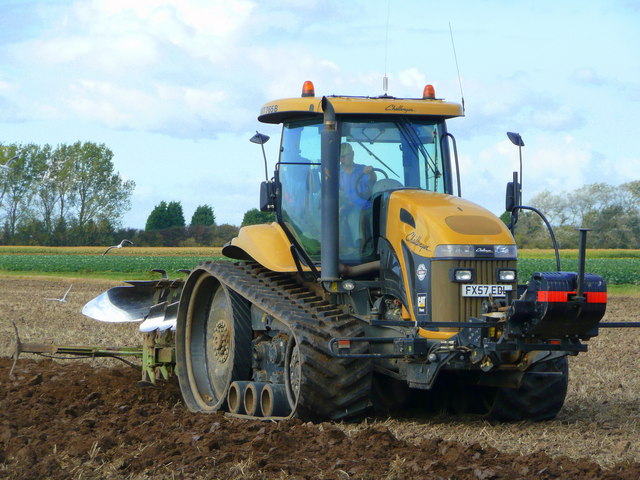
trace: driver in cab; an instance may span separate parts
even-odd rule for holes
[[[369,190],[370,186],[376,181],[376,175],[372,167],[354,163],[353,147],[348,143],[342,143],[340,151],[340,187],[343,198],[341,199],[345,204],[346,207],[358,207],[361,209],[367,208],[371,205],[369,199],[363,198]]]
[[[371,187],[377,180],[373,167],[355,163],[353,147],[348,143],[342,143],[340,150],[340,215],[349,230],[341,232],[342,239],[341,243],[355,246],[357,239],[363,237],[362,211],[371,207],[369,196]]]

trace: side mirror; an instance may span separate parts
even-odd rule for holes
[[[519,187],[519,183],[515,182],[508,182],[506,187],[505,204],[505,211],[511,212],[514,207],[520,203],[517,200]]]
[[[506,211],[512,212],[513,208],[517,206],[521,205],[521,183],[517,180],[519,180],[517,172],[513,172],[513,181],[507,183],[506,195],[505,196],[505,207]]]
[[[274,194],[274,183],[265,181],[261,182],[260,195],[260,211],[265,212],[273,211],[275,209]]]

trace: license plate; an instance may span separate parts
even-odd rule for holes
[[[463,297],[504,297],[507,291],[512,291],[512,285],[486,285],[466,284],[461,285]]]

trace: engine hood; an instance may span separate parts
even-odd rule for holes
[[[471,202],[455,196],[419,190],[399,190],[391,193],[387,203],[385,228],[387,238],[397,251],[403,242],[413,252],[424,257],[434,257],[437,245],[515,245],[513,237],[504,223],[490,211]]]

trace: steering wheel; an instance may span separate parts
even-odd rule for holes
[[[358,196],[364,200],[368,200],[371,196],[375,182],[369,182],[366,184],[366,188],[360,187],[362,178],[366,175],[368,176],[370,172],[362,172],[356,180],[355,185],[355,191]],[[379,168],[373,168],[372,171],[381,173],[385,178],[385,180],[389,178],[387,173],[383,170]]]

